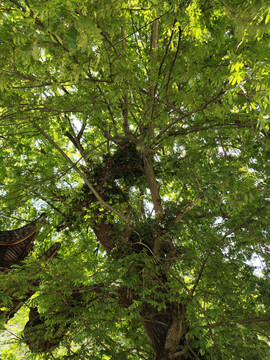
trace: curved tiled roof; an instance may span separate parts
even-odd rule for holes
[[[33,247],[33,242],[39,232],[41,226],[45,221],[45,214],[42,214],[41,216],[32,222],[18,229],[7,231],[0,231],[0,270],[6,269],[13,265],[17,264],[25,258]]]

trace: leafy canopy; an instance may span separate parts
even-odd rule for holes
[[[269,221],[269,160],[270,148],[269,131],[270,17],[268,1],[214,0],[175,1],[73,0],[8,0],[0,2],[0,160],[1,230],[13,229],[45,212],[48,220],[35,243],[34,250],[23,265],[1,275],[1,310],[8,308],[12,302],[11,295],[23,298],[32,287],[36,292],[12,321],[26,322],[29,305],[37,307],[46,324],[45,339],[62,338],[57,349],[35,357],[67,359],[145,359],[159,357],[147,320],[159,317],[166,321],[175,303],[184,307],[185,329],[175,351],[179,359],[265,359],[269,356]],[[55,259],[47,263],[38,260],[41,254],[56,240],[62,244]],[[17,359],[19,350],[14,345],[1,351],[4,359]],[[31,356],[26,347],[24,357]]]

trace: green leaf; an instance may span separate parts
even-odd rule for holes
[[[78,32],[75,27],[71,27],[67,32],[65,32],[64,36],[64,40],[68,43],[69,49],[73,50],[77,50],[77,40]]]

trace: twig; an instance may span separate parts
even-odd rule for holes
[[[161,130],[160,132],[156,137],[156,139],[158,139],[170,128],[174,125],[181,121],[183,119],[191,115],[206,109],[206,107],[217,99],[226,92],[222,89],[220,92],[215,95],[209,100],[205,102],[206,103],[196,109],[194,109],[184,114],[178,118],[169,123],[166,127]]]
[[[261,211],[269,205],[269,203],[266,203],[265,205],[250,215],[240,224],[236,226],[232,229],[228,231],[219,239],[215,245],[215,247],[219,244],[223,242],[228,236],[240,229],[259,212]],[[205,267],[209,257],[211,254],[214,248],[214,246],[211,248],[210,248],[206,255],[198,275],[194,285],[191,291],[192,296],[193,295],[200,281]]]
[[[255,130],[254,125],[252,118],[251,119],[252,130],[255,136],[259,142],[265,146],[270,149],[270,146],[260,139]]]

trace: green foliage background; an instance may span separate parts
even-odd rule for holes
[[[269,360],[269,309],[270,305],[269,270],[269,173],[270,140],[269,135],[270,14],[268,1],[260,0],[129,1],[29,0],[0,0],[0,165],[1,230],[14,229],[46,212],[47,220],[35,243],[34,249],[23,266],[10,270],[7,276],[0,274],[2,310],[10,305],[10,295],[22,296],[33,287],[36,291],[12,321],[7,331],[19,327],[14,343],[1,349],[2,359],[152,359],[155,355],[141,324],[141,312],[146,303],[161,312],[169,302],[184,302],[189,329],[186,335],[193,349],[208,359]],[[65,334],[59,348],[42,354],[30,353],[27,347],[22,347],[21,325],[27,321],[28,306],[37,306],[44,316],[48,340],[55,336],[55,324],[59,335]],[[92,228],[103,221],[112,226],[111,239],[113,250],[108,254],[99,244]],[[142,161],[148,153],[151,160],[163,212],[162,217]],[[132,294],[139,294],[128,307],[123,307],[116,299],[120,287],[128,288]],[[38,259],[55,240],[62,243],[56,258],[46,263]],[[81,174],[99,191],[106,203],[90,202],[91,192]],[[157,237],[166,238],[174,247],[173,257],[164,242],[156,256],[152,257]],[[129,231],[133,243],[144,243],[144,251],[131,251],[123,240]],[[158,44],[154,46],[151,27],[158,22]],[[70,306],[74,289],[81,293],[82,301]],[[0,341],[12,338],[2,327]],[[161,286],[159,274],[166,271],[167,281]],[[41,282],[37,290],[33,284],[35,278]],[[96,284],[102,284],[102,289],[96,290]]]

